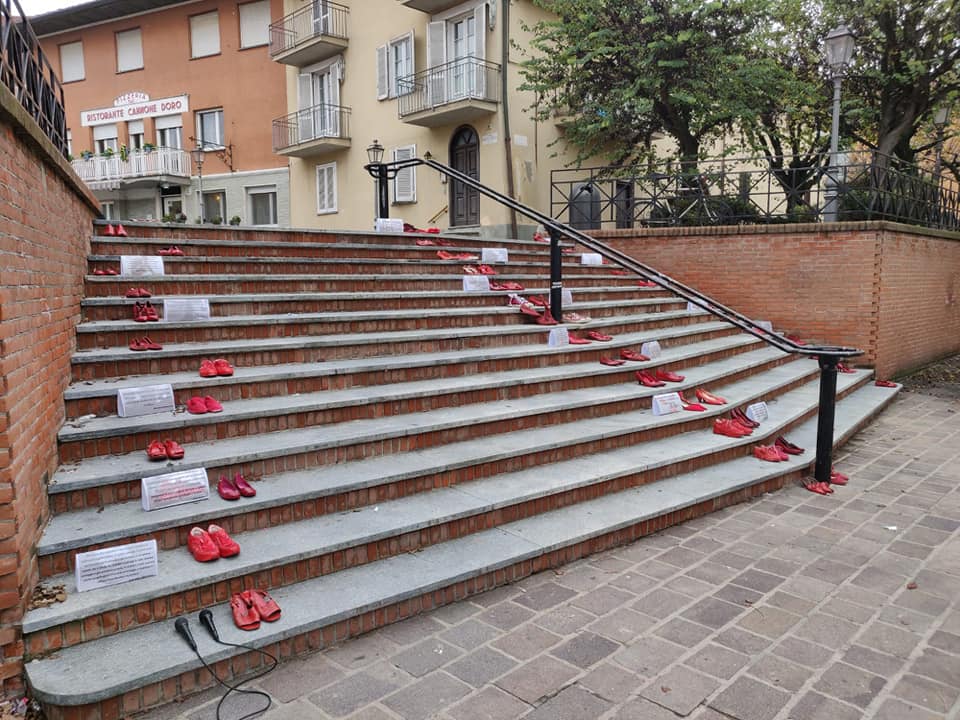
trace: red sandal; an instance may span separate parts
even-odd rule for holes
[[[261,619],[266,622],[273,622],[280,619],[281,614],[281,610],[275,600],[265,591],[257,589],[243,591],[242,595],[258,614]]]
[[[235,624],[239,629],[247,631],[257,630],[260,626],[260,617],[256,611],[247,600],[242,593],[236,593],[231,596],[230,602],[231,610]]]

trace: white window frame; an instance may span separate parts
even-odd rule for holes
[[[255,0],[251,2],[241,3],[238,8],[240,39],[240,48],[245,49],[269,45],[270,34],[269,27],[271,18],[269,0]],[[251,37],[245,35],[245,16],[247,32],[255,35]],[[264,15],[266,22],[262,23]]]
[[[257,227],[276,227],[279,223],[278,193],[276,185],[265,185],[263,186],[251,186],[245,188],[246,194],[246,205],[247,215],[249,220],[248,224]],[[254,224],[253,197],[256,195],[268,195],[273,197],[272,204],[272,214],[275,221],[271,223],[259,224]]]
[[[117,71],[119,73],[141,70],[144,68],[141,27],[116,32],[115,36]]]
[[[73,155],[72,136],[72,130],[68,128],[66,131],[66,140],[67,144],[68,154],[72,156]]]
[[[416,187],[416,167],[408,167],[397,172],[393,182],[394,204],[411,204],[417,202]],[[397,161],[410,159],[416,157],[416,144],[396,147],[393,151],[393,160]],[[405,179],[408,183],[408,188],[402,190],[401,186]]]
[[[391,39],[388,43],[377,48],[377,73],[378,91],[377,96],[380,100],[399,97],[415,91],[411,85],[401,89],[398,82],[401,77],[408,77],[415,74],[415,34],[412,30],[405,34]],[[408,46],[408,54],[405,70],[401,73],[397,71],[395,60],[395,52],[402,46]]]
[[[215,10],[210,12],[194,15],[189,18],[190,28],[191,58],[198,58],[214,56],[221,54],[221,48],[219,18],[219,12]],[[212,42],[208,46],[201,44],[198,48],[198,40],[203,39],[202,31],[209,31],[211,25],[215,26],[216,34],[215,50]]]
[[[65,43],[59,46],[61,78],[62,83],[81,81],[85,79],[85,64],[82,39],[71,43]]]
[[[316,184],[317,192],[317,215],[324,215],[338,213],[337,163],[333,162],[316,166],[316,176],[317,180]],[[330,170],[330,177],[332,180],[332,206],[326,207],[321,204],[322,199],[320,190],[321,186],[320,177],[322,172]]]
[[[226,189],[220,189],[204,190],[201,195],[198,188],[197,192],[200,196],[200,202],[203,203],[203,219],[205,223],[210,223],[214,217],[221,217],[221,224],[226,224],[228,219],[225,217],[227,210],[226,193]],[[206,205],[205,200],[207,196],[215,196],[217,195],[221,196],[218,203],[221,215],[207,215],[206,210]]]
[[[197,111],[195,112],[196,135],[198,145],[200,145],[204,151],[211,151],[220,150],[225,147],[225,125],[223,107]],[[212,114],[218,115],[219,119],[217,126],[219,138],[208,138],[203,135],[203,117]]]
[[[115,203],[112,201],[101,201],[101,207],[104,219],[106,220],[110,220],[114,219]]]

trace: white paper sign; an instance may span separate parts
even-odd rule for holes
[[[404,222],[402,219],[394,218],[376,218],[375,231],[381,233],[403,233],[404,229]]]
[[[748,418],[756,422],[761,423],[768,418],[768,409],[766,403],[762,401],[749,405],[745,412]]]
[[[167,322],[202,321],[210,319],[210,311],[209,300],[205,298],[168,298],[163,301],[164,316],[162,321]]]
[[[771,321],[756,321],[756,325],[760,327],[769,332],[773,332],[773,326]]]
[[[683,405],[678,392],[671,392],[653,396],[652,401],[652,411],[655,416],[665,415],[683,411]]]
[[[141,498],[143,510],[150,511],[172,506],[210,499],[210,489],[206,472],[202,467],[189,470],[173,472],[141,479]]]
[[[118,416],[125,418],[166,412],[173,413],[175,409],[174,393],[170,384],[119,389],[117,393],[117,408]]]
[[[508,263],[508,250],[505,248],[482,248],[481,262],[485,264],[504,263]]]
[[[158,575],[157,550],[157,540],[146,541],[77,554],[75,561],[75,574],[77,591],[82,592],[123,583],[146,577]]]
[[[648,341],[650,342],[643,343],[641,347],[640,353],[651,359],[659,358],[661,354],[661,347],[658,341]]]
[[[481,143],[485,145],[492,144],[496,144],[498,141],[498,132],[488,132],[481,136]]]
[[[513,141],[516,146],[521,147],[528,147],[528,138],[526,135],[516,134]]]
[[[569,345],[569,334],[567,328],[563,327],[556,327],[551,329],[548,338],[548,346],[555,347]]]
[[[708,312],[706,309],[692,302],[687,302],[686,312],[697,313],[704,313]]]
[[[463,292],[485,292],[490,291],[489,276],[481,275],[465,275],[463,278]]]
[[[561,292],[561,301],[563,305],[572,305],[574,301],[571,290],[564,288]]]
[[[165,274],[164,267],[164,258],[160,256],[129,256],[123,255],[120,260],[120,272],[121,276],[132,276],[139,277],[160,275],[161,276]]]
[[[603,265],[603,259],[601,255],[597,253],[582,253],[581,256],[581,265]]]

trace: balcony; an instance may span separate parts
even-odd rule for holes
[[[409,8],[427,13],[434,14],[451,8],[461,3],[463,0],[401,0],[402,5]]]
[[[115,189],[120,187],[155,186],[163,183],[189,185],[192,166],[190,153],[177,148],[156,148],[151,150],[131,150],[124,159],[118,151],[109,157],[100,155],[72,160],[72,166],[82,180],[93,190],[104,190]]]
[[[279,21],[270,25],[270,55],[273,60],[297,67],[301,67],[333,57],[344,50],[348,45],[347,23],[349,8],[327,0],[314,0],[310,4],[286,16]]]
[[[303,157],[315,156],[350,147],[349,123],[350,115],[350,108],[335,105],[321,104],[292,113],[273,121],[273,149],[275,153],[286,156]]]
[[[399,117],[404,122],[425,127],[438,127],[468,122],[496,112],[500,99],[500,65],[471,57],[456,60],[398,80],[399,100]]]

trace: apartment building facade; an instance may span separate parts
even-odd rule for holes
[[[285,0],[284,16],[273,20],[270,53],[275,62],[286,66],[288,112],[273,121],[273,150],[290,161],[292,225],[308,227],[370,227],[375,215],[375,185],[363,168],[367,161],[367,148],[376,140],[385,148],[386,161],[427,154],[527,204],[549,212],[550,170],[564,166],[570,157],[556,141],[562,134],[561,124],[534,121],[528,111],[536,97],[519,90],[521,53],[528,27],[546,15],[528,0]],[[420,227],[432,225],[464,230],[482,227],[482,232],[493,235],[511,231],[515,220],[520,235],[526,237],[532,223],[459,183],[450,182],[426,167],[403,171],[390,183],[390,214]]]
[[[285,73],[269,56],[270,22],[283,13],[282,0],[97,0],[74,7],[31,18],[43,50],[59,70],[64,89],[69,143],[74,168],[102,202],[107,217],[118,219],[173,219],[227,223],[237,217],[245,225],[287,226],[291,223],[288,160],[272,152],[270,121],[287,108]]]

